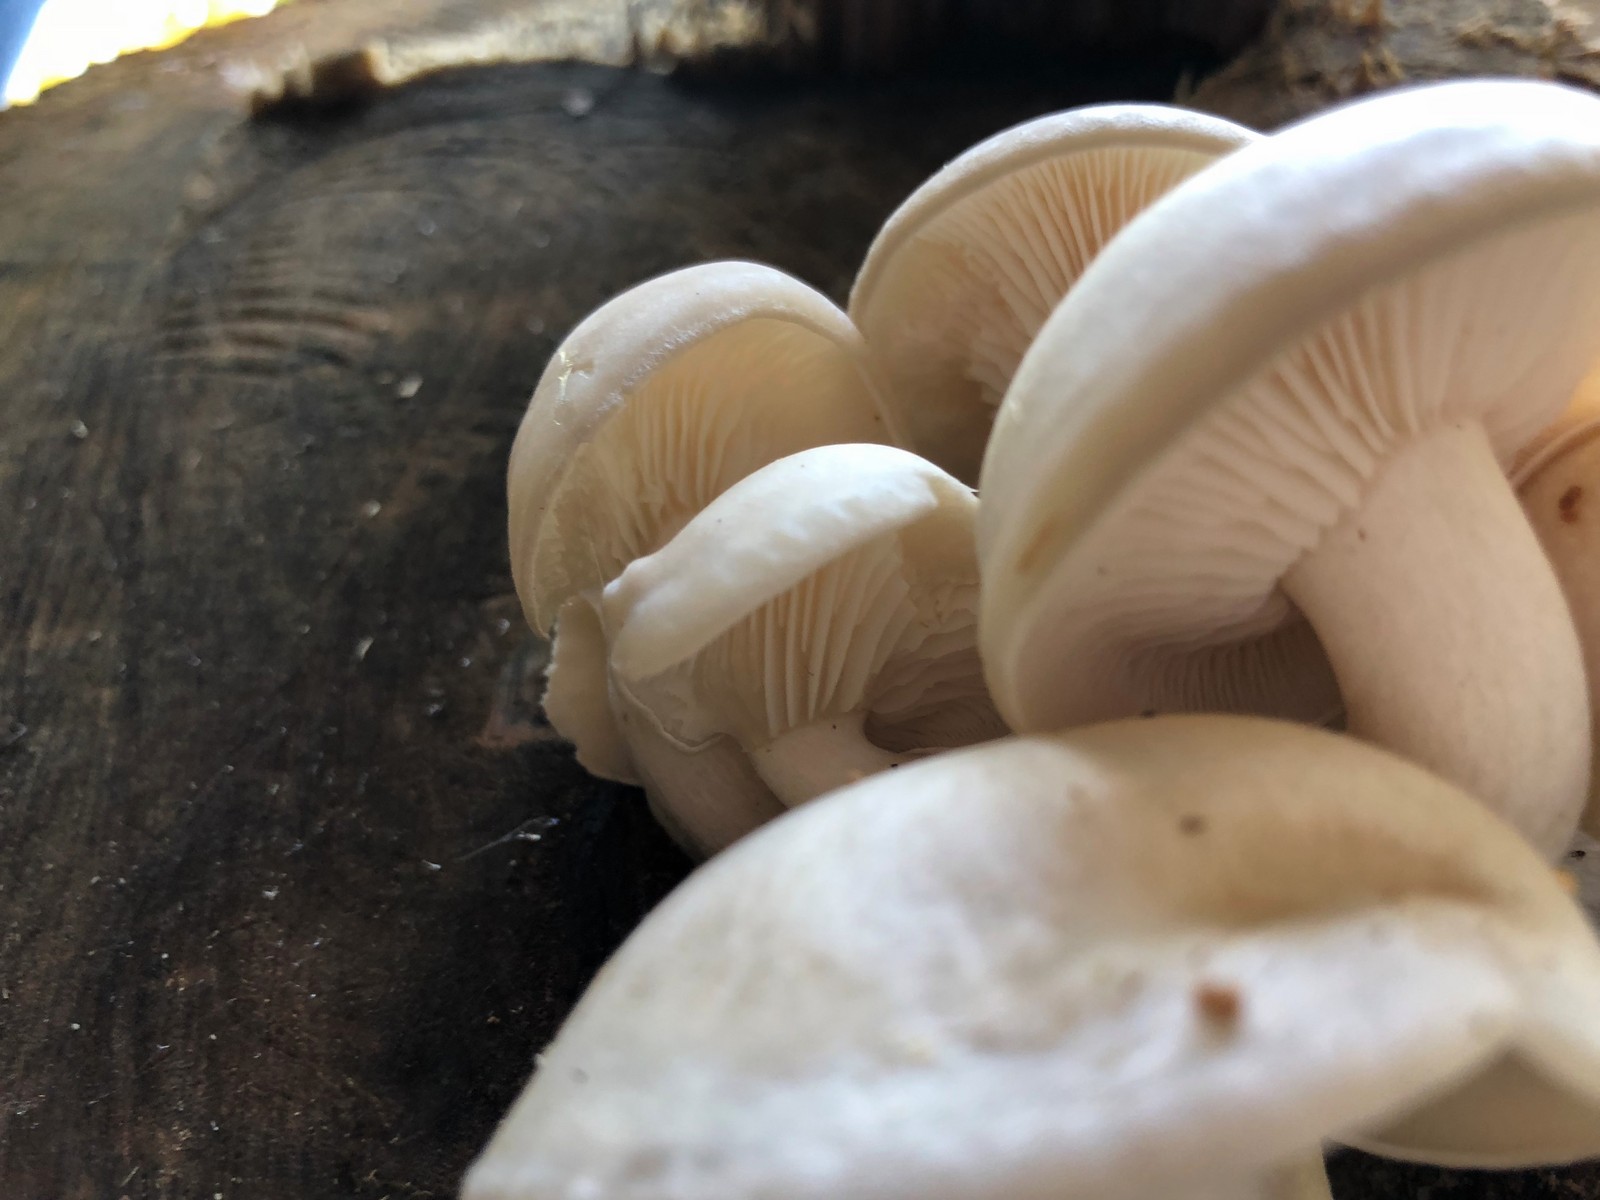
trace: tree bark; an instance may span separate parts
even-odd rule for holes
[[[1391,86],[1472,75],[1522,76],[1557,80],[1591,88],[1600,86],[1600,34],[1594,19],[1600,5],[1589,0],[1278,0],[1262,36],[1186,99],[1190,104],[1262,129],[1270,129],[1344,100]]]

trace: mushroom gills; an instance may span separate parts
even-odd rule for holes
[[[551,594],[603,587],[633,560],[662,546],[693,516],[727,488],[766,463],[802,449],[828,443],[888,440],[867,380],[837,346],[805,326],[772,318],[756,318],[739,323],[679,352],[657,369],[573,456],[564,481],[544,517],[535,549],[533,576]]]
[[[1301,335],[1169,438],[1070,545],[1057,516],[1063,482],[1035,501],[1012,566],[1031,611],[1009,602],[1005,648],[986,646],[995,694],[1015,728],[1042,729],[1149,711],[1223,709],[1324,720],[1345,701],[1352,728],[1425,762],[1486,800],[1554,856],[1564,849],[1584,794],[1590,754],[1587,690],[1572,620],[1549,564],[1514,501],[1503,465],[1583,376],[1600,343],[1600,228],[1588,213],[1551,219],[1492,236],[1371,290]]]
[[[924,349],[934,355],[948,355],[955,346],[965,353],[964,373],[990,421],[1026,349],[1050,313],[1110,237],[1139,212],[1217,157],[1217,153],[1141,146],[1106,146],[1036,162],[1001,178],[939,215],[914,237],[927,261],[922,271],[904,271],[898,290],[919,293],[949,321],[926,335]]]
[[[627,678],[620,685],[656,715],[686,749],[715,734],[708,714],[726,714],[759,774],[786,805],[794,805],[931,751],[999,736],[1005,729],[987,698],[975,646],[976,585],[951,584],[914,596],[901,539],[897,532],[868,540],[759,606],[676,666],[647,679]],[[917,735],[950,739],[917,744]]]
[[[851,292],[849,310],[892,385],[890,396],[914,448],[967,482],[975,481],[996,408],[1034,335],[1103,247],[1126,223],[1188,177],[1258,136],[1247,128],[1204,114],[1164,105],[1111,103],[1055,113],[1002,131],[954,159],[908,197],[875,237]]]

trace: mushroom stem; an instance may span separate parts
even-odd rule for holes
[[[1474,792],[1551,858],[1561,853],[1574,829],[1587,789],[1590,752],[1589,706],[1581,650],[1560,586],[1489,445],[1482,426],[1449,426],[1419,438],[1384,467],[1361,502],[1285,575],[1284,589],[1308,616],[1328,654],[1345,701],[1351,733],[1390,748]]]
[[[1580,439],[1576,438],[1521,486],[1522,504],[1552,564],[1578,626],[1592,692],[1600,682],[1600,524],[1595,509],[1600,482],[1600,438],[1595,430],[1590,430]],[[1595,742],[1591,763],[1590,795],[1583,822],[1588,833],[1600,835],[1600,730],[1592,730]],[[1590,715],[1600,722],[1600,709]]]
[[[865,712],[858,711],[837,716],[826,717],[786,732],[750,753],[757,773],[785,806],[794,807],[818,796],[884,770],[913,760],[917,754],[896,754],[874,745],[864,734]]]

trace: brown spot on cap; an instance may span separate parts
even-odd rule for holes
[[[1242,999],[1237,989],[1231,985],[1202,981],[1194,988],[1193,999],[1196,1010],[1203,1020],[1212,1025],[1230,1027],[1236,1025],[1241,1015]]]
[[[1581,485],[1575,484],[1566,489],[1558,499],[1558,509],[1561,520],[1566,523],[1575,523],[1580,519],[1579,506],[1583,497],[1584,491]]]
[[[1178,825],[1180,832],[1187,835],[1197,835],[1203,833],[1206,828],[1206,822],[1203,816],[1196,814],[1185,814],[1179,818]]]

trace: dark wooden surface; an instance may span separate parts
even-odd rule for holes
[[[543,650],[521,630],[503,548],[502,466],[523,403],[560,334],[608,294],[673,265],[734,254],[769,260],[840,296],[875,226],[906,191],[950,154],[1010,121],[1085,99],[1166,95],[1184,64],[1062,64],[1049,84],[951,78],[884,89],[690,90],[653,76],[579,67],[494,68],[443,74],[317,123],[249,123],[226,83],[240,63],[306,26],[308,7],[107,68],[0,120],[0,891],[0,1195],[8,1199],[446,1197],[593,970],[686,868],[631,791],[590,781],[540,721],[534,701]],[[1342,1197],[1600,1197],[1596,1171],[1482,1180],[1348,1157],[1334,1166]]]

